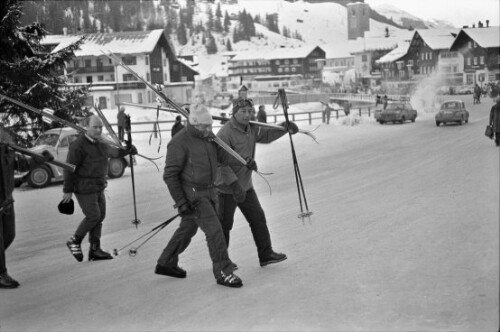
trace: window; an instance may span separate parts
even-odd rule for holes
[[[469,41],[468,44],[468,48],[472,48],[472,41]]]
[[[287,58],[285,61],[284,59],[284,64],[287,65],[291,64],[290,63],[290,62]]]
[[[484,56],[480,56],[480,64],[483,65],[484,65]]]
[[[112,74],[111,73],[110,78],[113,83],[115,81],[115,77],[114,74]]]
[[[365,62],[367,61],[367,56],[368,55],[364,54],[362,56],[362,61]]]
[[[477,59],[478,61],[477,57],[474,57],[473,60],[473,64],[475,65],[479,64],[478,63]]]
[[[145,57],[145,64],[148,65],[149,65],[149,57],[147,54]]]
[[[86,82],[88,83],[92,83],[93,81],[93,80],[92,76],[86,76]]]
[[[432,52],[430,52],[429,54],[429,58],[431,61],[432,57]]]
[[[74,62],[74,68],[79,68],[79,62],[80,61],[76,60]]]
[[[75,76],[74,79],[74,83],[80,83],[82,82],[82,78],[79,76]]]
[[[281,73],[283,72],[283,68],[278,68],[278,72]]]
[[[146,79],[149,83],[151,80],[150,74],[148,71],[146,74]]]
[[[293,67],[291,68],[292,72],[296,72],[297,70],[297,68],[295,67]]]
[[[276,65],[280,65],[280,61],[278,60],[276,60],[275,63]]]
[[[299,63],[298,59],[294,59],[293,62],[294,64],[298,64]]]
[[[143,96],[141,92],[139,92],[138,95],[138,103],[141,104],[143,103]]]
[[[84,62],[85,67],[91,67],[91,60],[90,59],[86,59]]]
[[[476,48],[477,46],[477,44],[474,40],[473,42],[473,47]]]
[[[422,53],[421,55],[421,59],[424,60],[425,60],[425,53]]]
[[[104,81],[104,76],[102,75],[98,75],[97,80],[98,78],[99,83],[100,82]]]
[[[469,56],[467,59],[467,65],[470,66],[471,64],[471,59]]]
[[[128,74],[123,74],[123,80],[124,82],[131,81],[135,81],[135,77],[131,74],[126,73]]]
[[[290,72],[290,67],[285,67],[285,72]]]
[[[122,62],[126,65],[136,65],[136,57],[134,56],[128,56],[126,57],[122,57]]]

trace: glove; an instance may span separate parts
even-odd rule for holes
[[[236,181],[232,183],[231,182],[230,186],[232,193],[232,194],[234,198],[237,203],[242,203],[245,201],[246,197],[246,193],[242,186],[237,182],[239,181]]]
[[[32,157],[36,164],[40,165],[46,163],[46,162],[54,160],[54,158],[52,154],[49,151],[45,150],[40,154],[42,155],[35,155]]]
[[[193,214],[195,211],[195,207],[189,202],[188,202],[178,206],[178,212],[181,216],[185,216]]]
[[[279,125],[281,126],[288,130],[292,135],[297,133],[299,130],[298,126],[294,123],[295,122],[290,121],[289,122],[288,128],[286,122],[283,122]]]
[[[131,147],[127,150],[127,154],[134,155],[138,154],[137,148],[133,145],[131,145]]]
[[[253,171],[257,171],[257,165],[254,159],[250,157],[248,157],[245,159],[247,163],[246,166],[249,169]]]
[[[54,156],[47,150],[44,150],[42,153],[42,155],[44,159],[45,162],[49,162],[54,160]]]

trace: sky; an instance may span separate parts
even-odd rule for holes
[[[500,16],[500,0],[409,0],[364,0],[373,7],[382,4],[389,4],[416,16],[423,19],[442,19],[451,22],[455,27],[459,28],[465,25],[472,26],[472,22],[476,24],[480,19],[484,23],[488,18],[491,26],[499,26]]]

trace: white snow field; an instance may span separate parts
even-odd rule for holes
[[[345,119],[321,126],[315,133],[320,145],[304,135],[293,136],[309,208],[314,213],[310,223],[298,220],[299,207],[289,141],[286,136],[269,145],[257,145],[257,159],[260,171],[275,173],[267,177],[272,187],[272,196],[262,178],[254,176],[254,183],[267,216],[274,249],[288,254],[288,260],[261,269],[249,228],[241,214],[237,213],[229,250],[230,256],[239,266],[237,273],[245,283],[241,289],[231,289],[215,284],[203,232],[199,231],[188,249],[180,256],[180,265],[188,272],[187,279],[176,279],[153,274],[156,260],[179,223],[177,219],[139,249],[137,257],[129,257],[126,250],[112,261],[77,263],[64,245],[82,217],[79,207],[73,216],[59,215],[56,207],[62,196],[61,183],[37,190],[23,186],[15,191],[17,223],[17,238],[7,252],[8,272],[22,284],[16,290],[0,290],[0,331],[11,331],[497,331],[499,323],[499,216],[500,150],[483,134],[492,103],[489,99],[476,106],[466,97],[471,116],[468,124],[435,127],[434,113],[420,114],[415,123],[380,125],[365,115],[357,126],[345,126]],[[130,170],[121,179],[109,180],[107,217],[104,224],[102,244],[105,249],[121,248],[176,213],[162,177],[151,164],[139,158],[135,170],[138,215],[142,222],[137,231],[130,222],[133,217]],[[158,139],[148,145],[149,135],[137,135],[134,142],[142,154],[157,156]],[[160,154],[164,156],[169,133],[164,135]],[[85,239],[83,249],[87,257],[88,244]],[[300,128],[313,128],[299,121]]]

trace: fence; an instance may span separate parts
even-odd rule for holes
[[[132,122],[132,134],[138,134],[153,133],[156,137],[159,133],[170,132],[172,125],[176,122],[173,120],[168,120],[164,121],[150,121]],[[289,113],[289,119],[294,122],[302,122],[306,121],[309,125],[313,125],[314,120],[323,120],[323,111],[312,111],[308,112],[301,112]],[[351,108],[351,114],[357,114],[360,116],[366,115],[370,118],[374,107],[372,106],[361,107]],[[268,114],[267,117],[269,123],[279,123],[285,121],[285,117],[282,113],[278,114]],[[333,112],[336,119],[346,115],[345,114],[343,109],[335,109],[331,111]],[[214,123],[214,130],[222,127],[221,121],[215,120]],[[116,128],[117,124],[113,122],[112,126]]]

